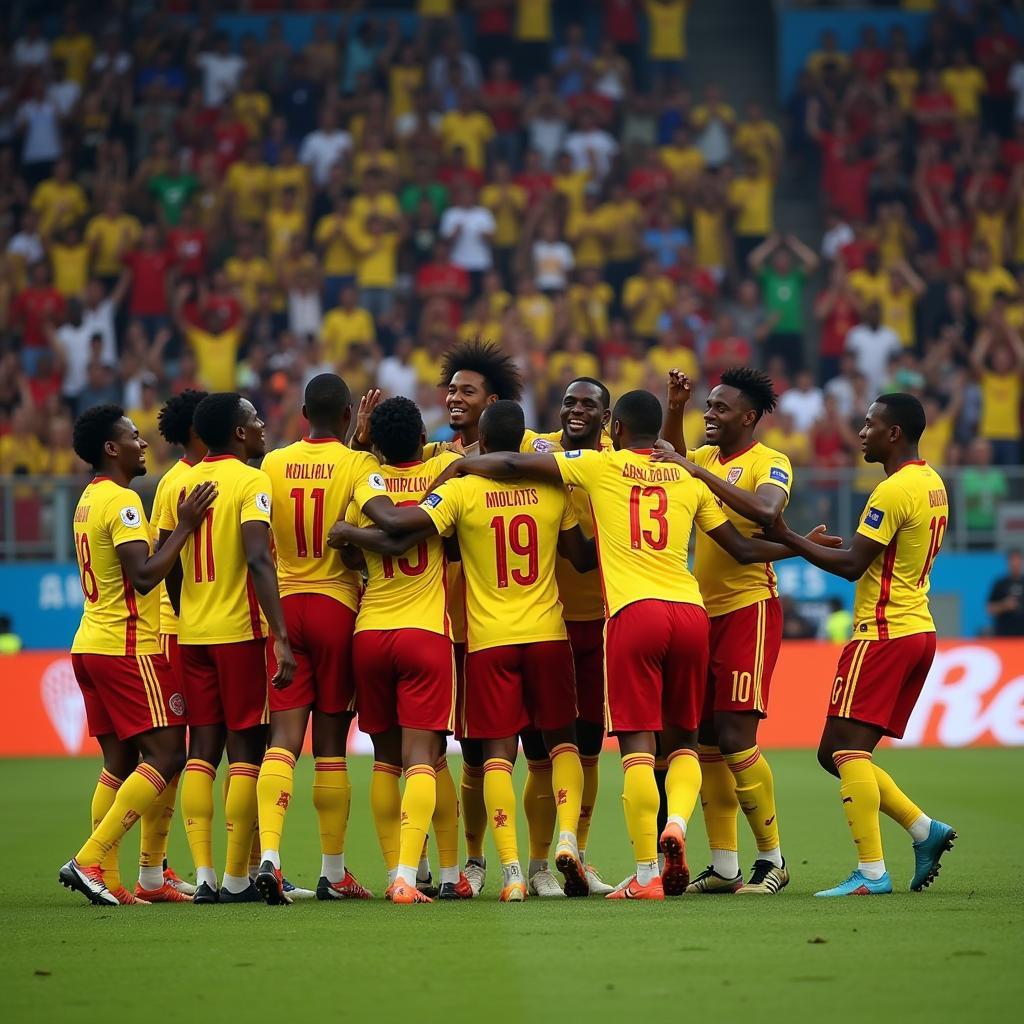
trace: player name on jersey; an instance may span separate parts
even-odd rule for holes
[[[653,483],[676,481],[681,479],[681,471],[675,467],[667,466],[654,466],[644,467],[626,463],[622,471],[622,478],[633,479]]]
[[[331,480],[336,466],[330,463],[317,463],[313,464],[299,463],[286,463],[284,475],[286,479],[309,480]]]
[[[524,488],[511,491],[485,492],[485,508],[497,508],[531,506],[539,504],[540,499],[536,488]]]

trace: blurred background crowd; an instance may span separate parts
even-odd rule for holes
[[[223,33],[211,5],[180,0],[157,4],[100,1],[87,5],[18,5],[0,45],[0,476],[80,472],[69,443],[72,416],[96,402],[121,401],[152,445],[153,477],[172,459],[154,429],[161,400],[187,387],[244,391],[264,416],[274,444],[302,435],[301,390],[312,374],[335,368],[358,394],[373,385],[418,400],[430,435],[444,437],[448,425],[437,383],[440,355],[458,338],[494,339],[517,359],[527,380],[527,422],[551,429],[565,384],[576,375],[598,375],[616,395],[638,386],[662,393],[667,369],[681,367],[697,384],[687,439],[699,443],[704,393],[730,364],[763,365],[782,394],[778,411],[762,424],[762,440],[819,472],[821,513],[829,512],[828,471],[860,466],[866,492],[877,477],[862,466],[856,431],[871,396],[889,388],[920,393],[929,412],[923,455],[935,465],[968,465],[969,514],[990,527],[1007,485],[1000,468],[1020,464],[1024,307],[1024,51],[999,4],[910,0],[904,6],[932,10],[924,45],[911,46],[903,29],[866,29],[852,50],[825,31],[786,103],[737,101],[726,78],[693,80],[687,28],[702,0],[428,0],[387,6],[304,0],[297,9],[316,12],[308,43],[295,47],[273,14],[258,32]],[[815,210],[814,234],[777,216],[780,186]],[[215,9],[260,12],[280,5],[251,0]]]

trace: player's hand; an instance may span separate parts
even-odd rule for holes
[[[686,374],[677,369],[670,369],[668,375],[667,399],[669,408],[675,409],[684,408],[687,403],[692,396],[692,383]]]
[[[295,673],[297,665],[289,643],[286,639],[275,639],[273,647],[277,668],[271,680],[271,686],[276,689],[283,689],[290,685]]]
[[[461,467],[464,460],[460,459],[453,462],[444,469],[428,488],[426,493],[428,494],[434,491],[444,483],[453,478],[462,475]]]
[[[828,548],[839,548],[843,546],[844,542],[842,537],[826,534],[827,526],[824,524],[820,524],[813,529],[809,533],[805,534],[805,538],[812,542]]]
[[[699,467],[694,463],[681,454],[672,449],[665,449],[657,446],[651,456],[652,460],[658,462],[667,462],[675,464],[683,468],[693,477],[697,474]]]
[[[655,440],[654,449],[669,452],[675,452],[676,450],[671,443],[663,438],[658,438]]]
[[[188,496],[182,499],[178,506],[178,515],[179,525],[183,526],[187,532],[193,532],[198,528],[217,495],[216,483],[212,481],[206,481],[197,485]]]
[[[371,415],[381,401],[382,393],[379,388],[371,388],[360,400],[356,417],[356,425],[354,437],[361,445],[370,445],[370,435],[369,431]]]
[[[338,521],[330,528],[327,539],[327,543],[329,547],[339,550],[347,546],[356,546],[353,532],[355,528],[353,525],[344,521]]]

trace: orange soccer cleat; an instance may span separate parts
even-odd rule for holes
[[[676,822],[668,822],[659,839],[659,848],[664,855],[665,861],[662,873],[662,878],[665,895],[680,896],[685,892],[690,880],[690,875],[685,854],[685,839],[681,828]]]
[[[433,903],[432,899],[421,892],[413,885],[409,885],[399,879],[387,889],[386,898],[396,905],[407,905],[421,903]]]
[[[611,900],[664,900],[665,892],[661,877],[656,877],[642,886],[634,874],[626,884],[608,894],[605,898]]]
[[[316,889],[316,898],[323,901],[328,900],[344,900],[348,899],[365,900],[373,899],[373,893],[356,880],[350,871],[346,869],[344,878],[339,882],[329,882],[324,875],[319,878]]]
[[[150,901],[134,894],[122,885],[110,891],[120,905],[150,905]]]
[[[179,892],[189,897],[193,896],[196,891],[196,886],[180,878],[172,867],[166,866],[166,860],[163,872],[165,883]]]
[[[193,903],[192,897],[174,888],[169,882],[165,881],[160,888],[153,890],[146,890],[138,882],[133,893],[136,898],[147,903]]]
[[[508,884],[503,887],[499,897],[499,901],[508,903],[515,902],[524,902],[527,898],[527,892],[526,885],[521,881],[515,881]]]

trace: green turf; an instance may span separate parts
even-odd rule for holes
[[[885,822],[888,863],[898,890],[894,896],[817,901],[812,892],[845,877],[853,855],[834,784],[804,751],[771,754],[793,884],[778,898],[688,898],[656,904],[529,900],[525,905],[498,905],[494,869],[482,900],[398,909],[379,899],[369,904],[297,904],[289,908],[161,906],[110,910],[91,907],[56,884],[57,870],[81,842],[98,765],[90,761],[0,761],[0,934],[3,938],[2,1007],[8,1021],[94,1021],[319,1020],[513,1021],[571,1019],[593,1022],[646,1018],[779,1021],[987,1019],[1010,1013],[1024,995],[1021,859],[1024,831],[1020,805],[1024,752],[966,751],[885,751],[880,760],[925,807],[957,828],[961,836],[934,888],[919,895],[905,891],[913,863],[909,844],[901,830]],[[615,758],[607,757],[590,856],[613,883],[626,874],[630,861],[619,802],[621,774]],[[301,762],[284,848],[286,872],[297,882],[315,883],[320,865],[315,820],[308,798],[310,762]],[[354,794],[347,860],[361,880],[380,892],[382,871],[366,799],[369,759],[351,759]],[[179,825],[172,836],[171,860],[184,875],[190,862]],[[705,864],[706,848],[699,819],[691,831],[690,866]],[[750,860],[751,842],[741,820],[741,858]],[[124,851],[125,879],[133,878],[131,850]]]

